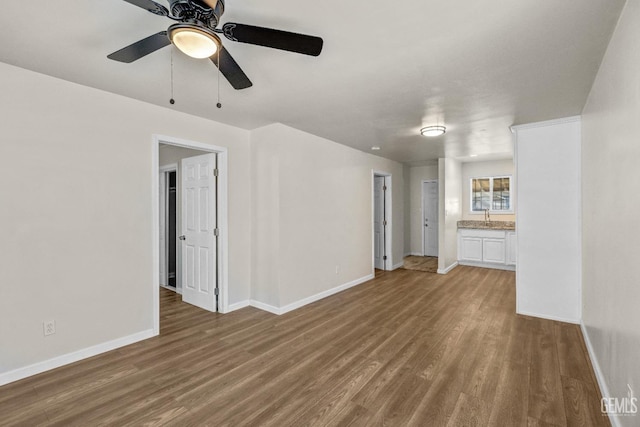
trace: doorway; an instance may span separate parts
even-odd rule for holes
[[[152,168],[153,260],[153,279],[154,335],[159,334],[159,285],[181,292],[183,301],[211,311],[228,312],[228,245],[227,148],[162,136],[153,136],[152,164],[157,166]],[[173,215],[171,205],[175,196],[175,209]],[[170,229],[172,222],[176,227]],[[175,259],[175,268],[171,263]]]
[[[438,257],[438,220],[439,185],[437,180],[431,180],[427,181],[422,181],[422,208],[423,242],[423,256],[432,257]]]
[[[218,230],[217,213],[217,154],[200,150],[161,144],[159,154],[159,163],[163,165],[169,162],[176,162],[160,167],[159,183],[160,237],[160,286],[182,294],[182,301],[209,311],[217,311],[217,275]]]
[[[391,175],[383,172],[373,172],[373,213],[372,217],[373,223],[373,268],[380,270],[392,270],[391,247]]]

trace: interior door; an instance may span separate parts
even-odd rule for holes
[[[216,153],[182,159],[182,234],[180,238],[183,244],[182,257],[182,279],[183,301],[210,311],[216,311],[217,263],[217,244],[216,229],[217,225],[216,204],[217,198],[215,168],[216,170]]]
[[[438,182],[423,182],[423,211],[424,245],[423,252],[425,256],[438,256],[438,201],[439,193]]]
[[[385,218],[385,207],[384,192],[385,178],[381,176],[374,176],[374,267],[377,269],[384,269],[385,267],[384,257],[385,251],[385,228],[384,224]]]

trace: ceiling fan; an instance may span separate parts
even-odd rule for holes
[[[252,87],[252,83],[223,45],[218,34],[223,34],[228,40],[257,45],[314,56],[318,56],[322,51],[323,39],[318,37],[237,23],[225,23],[221,28],[217,28],[225,7],[225,0],[169,0],[170,10],[152,0],[123,0],[157,15],[169,18],[177,22],[164,31],[159,32],[108,55],[108,59],[130,63],[173,43],[182,52],[194,58],[209,58],[236,90]]]

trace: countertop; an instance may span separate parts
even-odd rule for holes
[[[479,229],[502,230],[508,230],[512,231],[515,230],[516,221],[491,221],[487,222],[479,220],[463,220],[457,222],[458,229]]]

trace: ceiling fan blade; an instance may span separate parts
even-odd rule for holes
[[[162,31],[130,45],[107,56],[110,59],[126,63],[130,63],[171,44],[171,42],[167,35],[167,31]]]
[[[151,0],[123,0],[129,3],[139,7],[157,15],[164,16],[168,16],[169,12],[166,7]]]
[[[284,50],[313,56],[317,56],[321,53],[323,46],[323,39],[318,37],[249,25],[233,23],[225,23],[222,29],[225,36],[230,40]]]
[[[229,53],[223,46],[219,46],[219,51],[210,58],[213,63],[218,67],[220,71],[229,82],[235,90],[239,90],[251,87],[252,83],[237,63]],[[218,55],[219,59],[220,64],[218,64]]]

